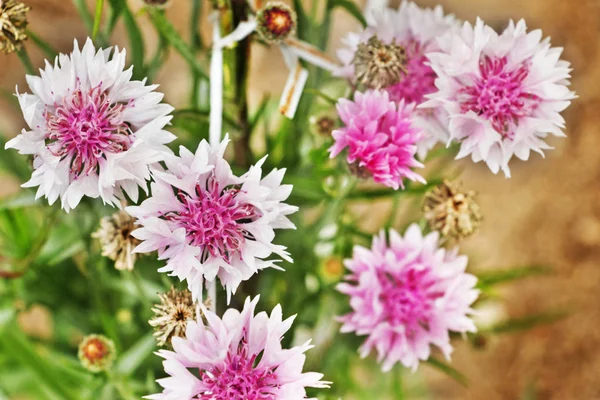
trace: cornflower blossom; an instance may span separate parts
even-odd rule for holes
[[[329,383],[321,380],[324,375],[313,372],[301,372],[306,359],[304,353],[311,348],[310,340],[299,346],[284,350],[281,345],[282,336],[291,328],[295,316],[283,320],[281,306],[277,305],[269,315],[263,311],[255,315],[255,307],[259,299],[257,295],[251,302],[248,297],[241,312],[234,309],[228,309],[221,318],[201,305],[201,310],[205,316],[206,324],[202,319],[188,322],[185,338],[174,337],[172,341],[174,351],[160,350],[157,354],[165,359],[163,363],[165,371],[170,377],[157,380],[164,389],[162,393],[151,395],[145,398],[157,400],[230,399],[259,400],[297,400],[306,398],[305,387],[327,388]]]
[[[449,123],[450,138],[462,144],[457,159],[470,155],[474,162],[484,161],[494,174],[501,170],[510,177],[509,162],[513,156],[527,161],[532,150],[544,155],[543,150],[552,149],[545,140],[548,135],[563,137],[564,120],[560,113],[568,107],[575,94],[569,90],[570,64],[560,58],[563,48],[552,48],[548,38],[542,40],[542,32],[538,30],[527,32],[525,21],[511,22],[500,35],[478,18],[475,26],[465,23],[460,31],[445,35],[438,40],[439,51],[428,54],[432,67],[437,74],[436,86],[438,91],[429,95],[430,100],[421,106],[434,108],[443,107],[450,116]]]
[[[276,229],[295,229],[294,224],[286,217],[298,208],[284,203],[292,191],[292,185],[281,185],[285,170],[276,169],[261,179],[262,169],[266,157],[250,168],[241,178],[233,174],[229,165],[223,157],[229,139],[225,138],[221,143],[211,147],[204,139],[200,144],[195,154],[183,147],[180,148],[180,156],[170,156],[165,161],[168,170],[153,169],[152,196],[138,206],[127,207],[126,211],[136,218],[141,226],[131,234],[143,242],[133,250],[141,254],[158,250],[159,260],[167,260],[165,267],[158,269],[186,281],[195,300],[201,297],[204,278],[211,283],[217,276],[227,291],[228,300],[241,282],[248,279],[259,270],[270,267],[281,268],[276,265],[279,260],[268,259],[273,253],[287,261],[293,262],[283,246],[273,244]]]
[[[344,66],[335,73],[368,88],[383,89],[387,91],[391,100],[397,102],[414,103],[418,106],[426,100],[426,96],[437,91],[435,84],[436,74],[430,66],[426,55],[430,52],[440,50],[435,39],[451,30],[457,29],[458,25],[453,15],[444,15],[442,7],[428,8],[421,8],[412,2],[403,1],[398,9],[387,8],[380,2],[371,3],[365,12],[368,26],[360,32],[352,32],[347,34],[337,54]],[[419,158],[424,159],[428,151],[439,142],[446,143],[449,139],[447,127],[448,115],[441,106],[434,109],[415,109],[413,114],[414,124],[423,131],[423,136],[418,145]]]
[[[404,178],[425,183],[424,179],[411,169],[424,166],[414,158],[418,149],[416,145],[423,135],[413,124],[412,116],[414,108],[413,104],[406,105],[402,100],[398,103],[390,101],[388,93],[384,91],[367,91],[366,93],[356,92],[353,101],[342,99],[338,100],[337,108],[340,118],[345,126],[332,132],[335,142],[329,150],[331,159],[341,153],[344,149],[348,148],[347,161],[356,174],[362,177],[372,176],[374,181],[396,189],[404,186],[403,182]]]
[[[300,65],[299,58],[319,67],[332,72],[339,68],[338,64],[314,46],[295,37],[295,33],[297,24],[295,11],[284,3],[277,1],[272,1],[263,6],[260,0],[250,1],[251,13],[246,21],[241,22],[230,34],[217,40],[213,47],[219,50],[223,48],[232,46],[255,32],[261,40],[270,45],[277,45],[281,52],[285,62],[290,71],[280,102],[279,109],[282,114],[289,118],[293,118],[295,113],[308,77],[308,71]]]
[[[338,285],[337,290],[349,296],[352,312],[339,318],[343,324],[341,332],[351,332],[368,336],[360,349],[361,356],[366,357],[374,348],[378,354],[378,362],[382,362],[382,370],[389,371],[397,362],[416,371],[420,360],[427,360],[431,353],[431,345],[437,346],[448,359],[453,349],[450,340],[449,332],[475,332],[476,328],[470,317],[472,311],[471,306],[478,296],[478,291],[474,289],[477,278],[465,272],[468,257],[457,255],[456,251],[449,251],[439,247],[439,235],[436,231],[423,236],[418,225],[412,224],[403,237],[393,230],[389,231],[389,245],[383,231],[373,241],[371,249],[355,245],[353,258],[345,261],[345,265],[350,271],[345,282]]]
[[[100,198],[106,203],[118,206],[125,193],[135,202],[138,198],[140,187],[147,191],[147,182],[150,178],[150,165],[163,160],[171,152],[165,145],[176,137],[163,129],[171,119],[172,106],[161,104],[163,95],[154,91],[158,85],[146,85],[144,81],[132,81],[132,67],[124,71],[126,51],[121,50],[110,48],[97,51],[89,38],[81,51],[76,40],[71,55],[58,55],[53,66],[47,62],[45,69],[40,71],[40,76],[26,76],[32,94],[17,94],[25,120],[31,130],[25,130],[6,144],[6,148],[15,148],[22,154],[33,155],[33,175],[23,187],[38,187],[36,198],[46,197],[51,205],[60,197],[62,206],[67,212],[77,206],[83,197]]]

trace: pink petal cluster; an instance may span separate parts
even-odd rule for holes
[[[205,140],[200,143],[195,154],[181,146],[179,157],[172,155],[164,160],[168,170],[153,169],[152,196],[138,206],[127,207],[127,211],[136,218],[141,226],[131,234],[143,242],[134,250],[139,253],[146,253],[158,250],[159,259],[168,261],[159,271],[168,272],[182,280],[187,280],[189,288],[195,298],[200,298],[204,279],[212,281],[218,277],[227,292],[229,298],[241,282],[248,279],[261,268],[276,267],[277,260],[269,260],[270,255],[275,254],[288,261],[292,261],[284,247],[272,243],[275,237],[275,229],[295,229],[287,216],[298,209],[285,203],[292,190],[292,185],[281,185],[285,169],[276,169],[261,179],[263,159],[241,177],[234,175],[223,155],[229,140],[227,138],[212,148]]]
[[[15,148],[22,154],[33,155],[33,175],[24,187],[38,187],[36,197],[46,197],[51,205],[60,197],[62,207],[67,211],[77,206],[83,197],[100,198],[106,203],[119,206],[125,192],[132,200],[137,201],[140,187],[146,191],[150,173],[149,166],[162,160],[171,152],[165,145],[176,137],[163,129],[171,119],[172,106],[161,104],[163,95],[154,91],[158,85],[147,86],[144,81],[132,81],[132,68],[125,70],[126,52],[110,48],[97,51],[89,38],[81,52],[76,41],[74,51],[69,55],[60,54],[53,65],[47,63],[40,76],[26,76],[32,94],[17,94],[26,123],[30,127],[6,144],[6,148]]]
[[[548,135],[563,136],[564,120],[560,114],[575,96],[568,88],[571,68],[569,63],[560,59],[562,48],[552,48],[548,39],[542,40],[541,30],[528,31],[523,19],[516,24],[511,21],[505,31],[499,34],[478,19],[475,25],[465,23],[461,30],[452,34],[447,34],[438,40],[440,51],[428,54],[432,67],[438,76],[436,83],[438,92],[429,95],[430,100],[422,106],[436,108],[443,107],[450,116],[449,129],[451,138],[462,143],[457,159],[470,155],[474,162],[484,161],[494,174],[502,169],[506,176],[510,176],[508,164],[513,156],[526,161],[532,150],[543,155],[543,150],[552,148],[544,141]]]
[[[156,400],[223,400],[227,399],[252,400],[297,400],[307,398],[305,387],[326,388],[329,383],[321,380],[324,375],[313,372],[301,372],[306,359],[304,353],[311,348],[310,341],[290,349],[282,349],[281,338],[291,327],[295,317],[282,320],[282,310],[279,305],[274,308],[270,316],[263,312],[254,315],[258,300],[258,296],[251,301],[247,298],[241,313],[234,309],[228,309],[221,318],[201,306],[206,320],[188,321],[186,338],[173,338],[173,351],[162,350],[157,353],[166,360],[163,362],[165,370],[170,376],[157,381],[164,389],[162,393],[145,397]]]
[[[403,187],[403,178],[415,181],[425,182],[423,178],[411,169],[424,166],[414,158],[418,148],[416,144],[421,138],[421,131],[413,125],[411,117],[414,108],[414,104],[406,104],[402,101],[398,103],[390,101],[388,93],[384,91],[355,92],[354,101],[340,99],[337,105],[338,115],[346,126],[332,133],[335,142],[330,149],[330,157],[333,158],[345,149],[348,149],[347,159],[348,163],[372,175],[374,181],[396,189]]]
[[[456,251],[448,251],[439,246],[437,231],[423,236],[418,225],[414,224],[407,229],[403,238],[394,229],[389,232],[390,240],[388,246],[384,232],[374,238],[371,250],[355,245],[353,258],[344,262],[350,273],[346,278],[347,282],[339,284],[337,289],[350,297],[351,312],[339,319],[343,322],[341,332],[354,332],[358,335],[368,335],[360,350],[361,356],[365,357],[374,349],[378,352],[378,362],[383,362],[382,369],[388,372],[397,361],[409,368],[416,369],[420,360],[427,360],[431,352],[431,345],[437,346],[448,359],[452,351],[449,332],[473,332],[477,330],[470,317],[472,304],[478,296],[475,276],[465,273],[468,257],[457,255]]]
[[[457,29],[458,24],[453,15],[445,15],[441,6],[433,8],[422,8],[411,2],[403,1],[398,9],[386,8],[376,8],[367,15],[368,26],[359,33],[349,33],[343,40],[344,46],[336,52],[343,65],[337,75],[353,79],[354,73],[353,59],[360,43],[365,43],[375,35],[386,44],[393,42],[404,47],[407,59],[406,72],[399,83],[385,88],[393,101],[420,104],[426,100],[425,96],[436,91],[435,82],[437,75],[429,65],[426,54],[439,50],[436,39],[451,30]],[[416,126],[423,130],[423,138],[418,142],[419,156],[423,160],[427,153],[435,144],[448,141],[448,115],[441,106],[436,109],[415,109],[413,118]]]

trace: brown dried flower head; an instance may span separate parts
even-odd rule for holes
[[[88,336],[84,337],[79,346],[78,352],[78,356],[83,366],[90,371],[95,373],[109,369],[112,365],[116,357],[116,352],[114,344],[111,340],[102,335],[93,334]]]
[[[321,136],[329,137],[332,133],[336,126],[336,120],[328,114],[322,114],[324,115],[315,116],[311,117],[310,121],[313,128],[314,132]]]
[[[20,49],[23,41],[27,39],[25,31],[27,24],[27,19],[26,14],[31,8],[22,3],[12,0],[0,0],[0,50],[7,54],[8,54]]]
[[[297,17],[295,11],[290,7],[284,3],[280,2],[270,2],[257,12],[257,32],[261,39],[270,44],[279,43],[295,32],[297,24]]]
[[[445,181],[426,194],[423,207],[424,215],[431,229],[439,231],[441,235],[447,238],[458,241],[471,235],[476,231],[482,220],[478,205],[474,200],[475,192],[471,191],[466,192],[462,191],[460,185],[452,183],[448,181]]]
[[[393,41],[389,44],[384,44],[377,36],[373,36],[365,43],[359,44],[352,63],[354,65],[356,82],[364,85],[369,88],[376,89],[385,88],[400,82],[404,74],[407,72],[406,67],[407,59],[405,49]]]
[[[135,219],[122,210],[110,216],[102,218],[100,222],[100,228],[92,234],[92,237],[97,238],[100,242],[102,249],[102,255],[107,257],[115,262],[115,268],[119,270],[133,270],[137,255],[132,250],[141,242],[132,236],[131,232],[136,229],[135,223]]]
[[[187,320],[196,320],[196,308],[190,291],[186,289],[180,291],[173,287],[167,292],[159,295],[161,302],[153,307],[154,317],[148,322],[155,330],[154,335],[159,346],[171,346],[171,341],[173,337],[184,337],[186,332]]]

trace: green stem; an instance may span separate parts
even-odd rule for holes
[[[94,25],[94,21],[87,7],[85,0],[73,0],[75,7],[88,31],[92,32]]]
[[[137,291],[141,301],[143,305],[144,312],[145,312],[149,318],[150,316],[152,305],[152,303],[148,297],[144,289],[143,282],[142,278],[140,274],[137,270],[134,270],[132,274],[132,279]]]
[[[115,376],[111,370],[107,370],[106,374],[109,381],[116,389],[120,396],[124,400],[137,400],[138,398],[126,384]]]
[[[403,367],[399,364],[393,369],[397,373],[392,376],[393,382],[392,381],[394,395],[396,400],[404,400],[405,398],[403,383]]]
[[[197,27],[201,17],[201,7],[200,0],[192,0],[192,9],[190,21],[190,36],[192,52],[196,54],[198,50],[202,48],[203,44]],[[200,75],[196,72],[194,68],[190,67],[192,75],[192,83],[191,104],[193,108],[200,108],[200,84],[201,80]]]
[[[25,70],[28,75],[34,75],[35,73],[35,69],[27,52],[25,48],[23,46],[21,49],[17,50],[17,54]]]
[[[96,5],[95,14],[92,32],[92,40],[95,41],[97,37],[100,27],[101,20],[103,9],[104,4],[104,0],[96,0]]]
[[[33,32],[29,30],[27,30],[26,34],[38,48],[44,52],[49,59],[53,59],[57,56],[58,52],[49,43],[45,41],[39,36]]]

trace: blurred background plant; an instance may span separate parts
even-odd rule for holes
[[[463,164],[450,163],[457,149],[439,147],[428,156],[426,173],[427,185],[412,183],[402,192],[356,180],[341,159],[329,160],[330,132],[337,122],[332,99],[345,96],[345,83],[308,64],[309,78],[294,120],[284,119],[277,111],[278,98],[247,91],[254,54],[265,55],[247,40],[225,51],[225,128],[234,139],[228,157],[237,173],[269,153],[265,169],[287,167],[285,182],[295,185],[289,203],[302,209],[293,219],[299,230],[278,232],[278,243],[287,246],[296,263],[283,265],[286,271],[266,270],[241,285],[230,306],[240,308],[246,296],[261,293],[259,308],[266,310],[281,302],[285,315],[299,314],[295,324],[283,342],[288,345],[312,337],[316,348],[309,352],[306,369],[320,371],[333,383],[332,388],[311,393],[323,399],[415,399],[436,397],[426,380],[427,369],[467,387],[473,379],[437,354],[415,374],[398,368],[384,375],[371,357],[361,361],[356,351],[363,339],[350,334],[340,335],[334,317],[347,311],[347,298],[333,290],[344,274],[343,259],[350,256],[353,244],[370,245],[372,235],[384,226],[403,230],[412,221],[427,226],[422,211],[425,194],[446,179],[459,180]],[[29,188],[2,198],[0,211],[0,398],[59,399],[134,399],[159,390],[154,380],[164,375],[160,359],[151,353],[157,349],[149,321],[154,304],[161,302],[157,294],[167,292],[174,282],[156,270],[162,265],[153,257],[139,257],[132,271],[115,269],[114,261],[102,256],[100,244],[91,234],[99,229],[101,219],[115,211],[89,199],[68,214],[37,200]],[[134,76],[158,83],[169,74],[187,74],[190,83],[177,89],[191,92],[177,104],[172,130],[179,138],[172,147],[184,145],[192,150],[208,133],[209,102],[207,74],[210,52],[202,32],[209,8],[201,0],[192,0],[188,21],[173,22],[166,7],[140,7],[122,0],[91,1],[75,0],[60,7],[76,9],[88,32],[100,46],[111,45],[115,29],[125,30],[128,62],[135,66]],[[551,307],[511,318],[502,303],[503,284],[552,272],[548,266],[501,265],[480,271],[476,257],[468,267],[479,276],[482,295],[477,305],[479,332],[466,338],[475,349],[484,348],[500,334],[520,332],[564,318],[565,307]],[[333,15],[347,15],[361,23],[362,7],[348,0],[293,2],[298,18],[298,38],[327,50],[333,27]],[[117,356],[114,364],[98,374],[85,369],[77,358],[78,348],[85,335],[99,333],[113,341]],[[53,40],[36,33],[36,26],[30,23],[26,45],[17,52],[24,65],[19,74],[33,69],[27,50],[50,57],[57,53]],[[6,150],[0,158],[1,173],[8,179],[25,182],[32,172],[28,160]],[[231,24],[222,23],[224,34],[238,23],[245,10],[234,7],[224,14]],[[525,398],[536,398],[537,387],[530,382],[515,389]],[[165,64],[171,55],[183,58],[185,65]],[[60,50],[67,51],[70,37],[60,38]],[[17,112],[11,97],[5,92],[11,112]],[[489,214],[485,206],[495,205],[489,201],[480,208],[484,217]],[[478,243],[489,241],[483,227]],[[223,309],[224,292],[219,291],[219,311]],[[502,252],[504,242],[496,242],[494,250]],[[494,177],[499,186],[505,180]]]

